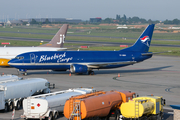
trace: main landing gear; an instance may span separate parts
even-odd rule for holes
[[[23,75],[26,76],[27,76],[27,72],[24,72]]]
[[[94,71],[90,70],[89,72],[88,70],[88,75],[94,75]]]
[[[27,76],[27,70],[25,69],[18,69],[17,71],[19,76],[19,72],[24,72],[23,75]]]

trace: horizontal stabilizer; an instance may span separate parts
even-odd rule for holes
[[[173,52],[171,51],[166,51],[162,52],[158,52],[150,53],[152,52],[146,53],[141,53],[141,55],[146,56],[156,54],[162,53]]]

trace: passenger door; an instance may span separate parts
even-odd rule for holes
[[[35,54],[31,53],[30,56],[30,63],[33,63],[31,64],[35,63],[36,59]]]

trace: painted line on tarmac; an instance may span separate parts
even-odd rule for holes
[[[161,86],[165,86],[169,87],[170,86],[160,84],[147,83],[140,82],[130,81],[123,80],[117,79],[119,77],[117,76],[112,78],[115,79],[113,80],[124,82],[128,82],[132,83],[143,84],[147,85],[148,84],[148,85]]]
[[[117,78],[121,78],[117,76],[112,78],[114,79],[112,80],[114,80],[122,82],[127,82],[139,84],[149,85],[158,86],[159,87],[160,86],[164,87],[162,86],[169,87],[165,89],[166,92],[173,93],[171,90],[171,89],[176,88],[180,88],[180,86],[175,86],[171,87],[167,85],[157,84],[149,83],[137,82],[133,81],[129,81],[117,79]]]
[[[176,88],[178,87],[172,87],[170,88],[166,88],[165,90],[166,92],[170,92],[173,93],[171,90],[171,89]]]
[[[166,112],[169,114],[174,114],[174,112]]]

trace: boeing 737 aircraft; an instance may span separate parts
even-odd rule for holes
[[[9,60],[16,57],[19,54],[27,52],[36,51],[52,51],[63,50],[67,48],[62,48],[63,46],[64,40],[65,42],[65,37],[67,32],[68,26],[68,24],[64,24],[60,29],[49,43],[39,46],[35,47],[0,47],[0,66],[9,66],[8,63]]]
[[[145,60],[152,57],[153,53],[149,52],[148,52],[150,45],[153,32],[154,28],[154,24],[150,25],[149,25],[138,39],[134,45],[128,48],[123,49],[119,51],[50,51],[30,52],[22,54],[16,56],[16,58],[9,61],[8,63],[9,65],[18,69],[25,72],[25,75],[27,75],[26,71],[29,70],[36,70],[47,69],[63,71],[70,69],[71,73],[79,73],[83,74],[84,73],[93,74],[93,69],[99,69],[114,68],[121,67],[134,64]]]

